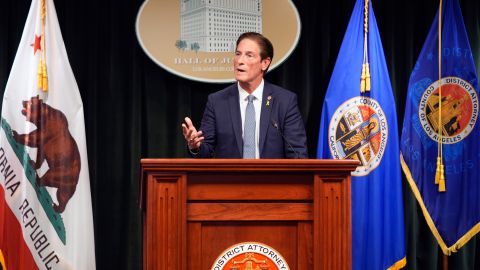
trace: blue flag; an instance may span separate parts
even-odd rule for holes
[[[446,0],[441,12],[442,24],[441,66],[439,62],[439,21],[438,12],[410,78],[401,141],[402,167],[412,189],[422,209],[426,220],[444,253],[448,255],[455,252],[476,234],[480,229],[480,179],[479,146],[480,130],[477,123],[479,105],[478,100],[477,77],[472,54],[459,5],[457,0]],[[434,182],[437,168],[438,145],[440,133],[442,140],[441,149],[444,168],[445,191],[440,190],[440,186]],[[439,79],[439,66],[441,70],[441,79]]]
[[[320,127],[317,157],[324,159],[356,159],[362,163],[352,174],[352,261],[353,269],[399,269],[406,265],[402,185],[399,155],[398,126],[394,99],[381,41],[371,3],[368,7],[368,36],[366,41],[364,25],[365,11],[365,0],[357,0],[332,74],[323,105]],[[363,69],[365,64],[369,64],[370,74]],[[361,93],[361,89],[371,90]]]

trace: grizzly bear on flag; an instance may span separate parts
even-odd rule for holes
[[[13,136],[18,143],[31,147],[37,148],[37,154],[36,161],[30,162],[33,169],[38,170],[46,160],[48,165],[48,169],[43,176],[39,177],[37,173],[37,185],[57,188],[57,197],[58,205],[53,205],[54,210],[58,213],[62,213],[75,191],[78,182],[81,165],[81,160],[77,144],[69,132],[67,119],[61,111],[54,108],[43,102],[44,101],[37,96],[22,102],[23,106],[22,113],[28,122],[34,124],[37,128],[33,131],[27,134],[19,134],[13,129]]]

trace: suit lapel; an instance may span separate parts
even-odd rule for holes
[[[262,157],[263,148],[265,141],[267,132],[270,125],[271,114],[271,110],[274,100],[273,96],[272,95],[272,90],[270,86],[266,81],[264,84],[264,89],[262,99],[261,109],[260,124],[260,130],[259,147],[260,157]]]
[[[230,113],[234,132],[236,139],[237,144],[240,155],[241,157],[243,154],[243,143],[241,125],[242,127],[241,120],[240,110],[239,99],[238,87],[236,84],[235,86],[231,88],[230,94],[229,97],[229,101]]]

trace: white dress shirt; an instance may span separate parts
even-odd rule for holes
[[[255,97],[253,101],[255,112],[255,119],[256,123],[255,128],[255,158],[258,159],[260,158],[259,153],[259,133],[260,123],[261,107],[264,88],[264,81],[263,78],[258,87],[253,91],[251,95]],[[245,113],[248,102],[247,96],[250,95],[247,91],[242,88],[238,82],[239,98],[240,108],[242,127],[242,140],[243,138],[245,117]]]

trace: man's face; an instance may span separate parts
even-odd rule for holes
[[[271,60],[268,58],[261,60],[260,53],[260,48],[256,41],[246,38],[241,41],[238,45],[236,49],[234,61],[234,67],[235,79],[242,84],[249,85],[253,85],[255,88],[260,82],[263,77],[263,73],[269,65]]]

